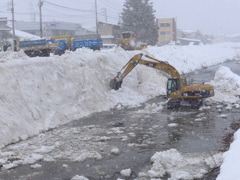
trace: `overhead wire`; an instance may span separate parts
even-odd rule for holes
[[[119,11],[119,7],[118,9],[117,6],[112,6],[112,2],[110,6],[110,3],[107,3],[107,2],[103,0],[99,0],[101,3],[108,7],[112,9],[112,10]]]
[[[45,3],[55,6],[67,9],[76,11],[87,12],[95,12],[92,10],[82,10],[68,7],[53,3],[49,2],[45,0],[44,1]]]

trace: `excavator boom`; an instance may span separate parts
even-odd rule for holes
[[[122,82],[125,76],[127,76],[128,73],[132,71],[132,69],[136,67],[137,64],[141,64],[147,66],[161,71],[166,73],[167,74],[171,77],[176,78],[174,77],[179,78],[180,76],[179,72],[172,66],[166,62],[158,60],[148,55],[145,55],[146,59],[147,58],[151,60],[146,60],[142,59],[143,54],[141,53],[140,53],[131,58],[123,67],[117,74],[117,75],[112,81],[111,79],[110,86],[111,88],[117,90],[121,87]]]

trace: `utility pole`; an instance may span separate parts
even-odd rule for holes
[[[16,50],[16,46],[15,41],[16,43],[15,38],[15,27],[14,20],[15,22],[14,17],[14,4],[13,0],[12,1],[12,9],[11,7],[12,15],[12,23],[13,37],[13,50],[15,51]]]
[[[39,4],[37,5],[39,5],[40,17],[40,35],[41,39],[43,35],[42,24],[42,13],[41,8],[43,4],[43,1],[41,0],[39,0]]]
[[[103,15],[104,13],[105,18],[105,22],[107,22],[107,10],[108,9],[104,8],[102,10]]]
[[[97,0],[95,0],[95,6],[96,20],[96,30],[97,38],[99,38],[98,27],[98,22],[97,9]]]

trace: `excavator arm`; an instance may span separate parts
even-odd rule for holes
[[[131,58],[123,67],[119,72],[118,72],[116,77],[110,81],[110,87],[113,89],[118,90],[121,86],[123,80],[127,75],[129,73],[139,64],[145,65],[152,68],[159,70],[169,75],[170,77],[175,78],[179,78],[180,76],[179,72],[172,66],[166,62],[158,60],[148,55],[145,55],[146,59],[147,58],[151,60],[146,60],[142,59],[143,55],[144,54],[140,53]]]

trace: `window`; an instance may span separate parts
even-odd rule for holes
[[[160,31],[160,36],[170,36],[171,34],[171,32],[169,31],[162,31],[161,33]]]
[[[160,27],[170,27],[171,25],[171,23],[160,23]]]
[[[183,86],[186,86],[187,84],[187,80],[185,78],[181,81],[183,82]]]
[[[176,91],[180,90],[180,84],[179,79],[169,79],[167,85],[167,93],[168,95],[173,92]]]
[[[165,27],[166,26],[165,23],[160,23],[160,27]]]
[[[161,37],[162,36],[165,36],[165,32],[160,32]]]
[[[122,35],[123,39],[127,39],[131,37],[131,34],[129,33],[122,33]]]

